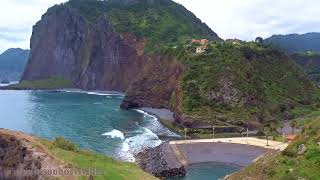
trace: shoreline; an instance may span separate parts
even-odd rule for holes
[[[144,107],[140,108],[133,109],[135,110],[140,110],[150,115],[154,116],[159,120],[157,121],[161,122],[160,119],[164,119],[168,121],[174,122],[173,112],[167,109],[161,108],[163,109],[159,108]]]

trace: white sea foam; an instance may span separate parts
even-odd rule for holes
[[[135,136],[129,137],[124,140],[124,142],[129,144],[131,153],[137,153],[141,151],[146,148],[149,148],[159,146],[162,142],[157,135],[150,130],[146,128],[142,127],[140,133],[136,134]]]
[[[78,89],[61,89],[57,91],[72,93],[82,93],[92,95],[107,96],[119,96],[123,97],[124,95],[123,93],[112,91],[86,91]]]
[[[125,138],[124,134],[120,131],[115,129],[112,130],[112,131],[102,134],[104,136],[108,136],[112,138],[120,138],[122,140],[126,139]]]
[[[135,161],[134,154],[136,154],[146,149],[159,146],[162,142],[155,133],[148,129],[143,127],[139,127],[139,129],[135,131],[134,130],[134,135],[123,140],[121,148],[119,152],[118,151],[118,156],[123,160],[130,162],[134,162]]]
[[[146,119],[146,123],[143,125],[147,128],[150,129],[150,130],[158,135],[174,137],[181,137],[175,133],[171,131],[166,127],[161,124],[156,116],[150,114],[142,110],[136,109],[134,109],[138,112],[143,114]]]
[[[130,147],[128,143],[127,142],[123,142],[121,150],[124,152],[128,152],[130,149]]]

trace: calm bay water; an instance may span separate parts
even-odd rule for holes
[[[130,161],[133,159],[131,154],[144,148],[156,146],[162,143],[158,136],[174,136],[175,134],[171,132],[157,121],[155,117],[134,110],[126,111],[120,109],[119,107],[123,99],[123,95],[115,94],[98,93],[88,92],[72,92],[36,91],[0,91],[0,127],[20,131],[50,139],[60,136],[62,136],[78,144],[80,147],[94,150],[107,155]]]

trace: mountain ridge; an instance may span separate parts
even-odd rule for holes
[[[279,47],[283,49],[290,54],[300,52],[311,51],[315,51],[320,52],[320,33],[316,32],[309,32],[311,33],[299,34],[294,34],[280,35],[282,34],[277,35],[273,35],[263,41],[267,44],[272,44]]]
[[[1,55],[0,53],[0,80],[4,80],[17,81],[19,80],[22,74],[30,52],[29,50],[25,50],[20,48],[10,48],[2,53]]]

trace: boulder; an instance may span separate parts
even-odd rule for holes
[[[307,151],[307,147],[303,144],[300,144],[298,148],[298,152],[297,153],[298,155],[302,155]]]
[[[317,143],[318,147],[320,147],[320,142]]]

